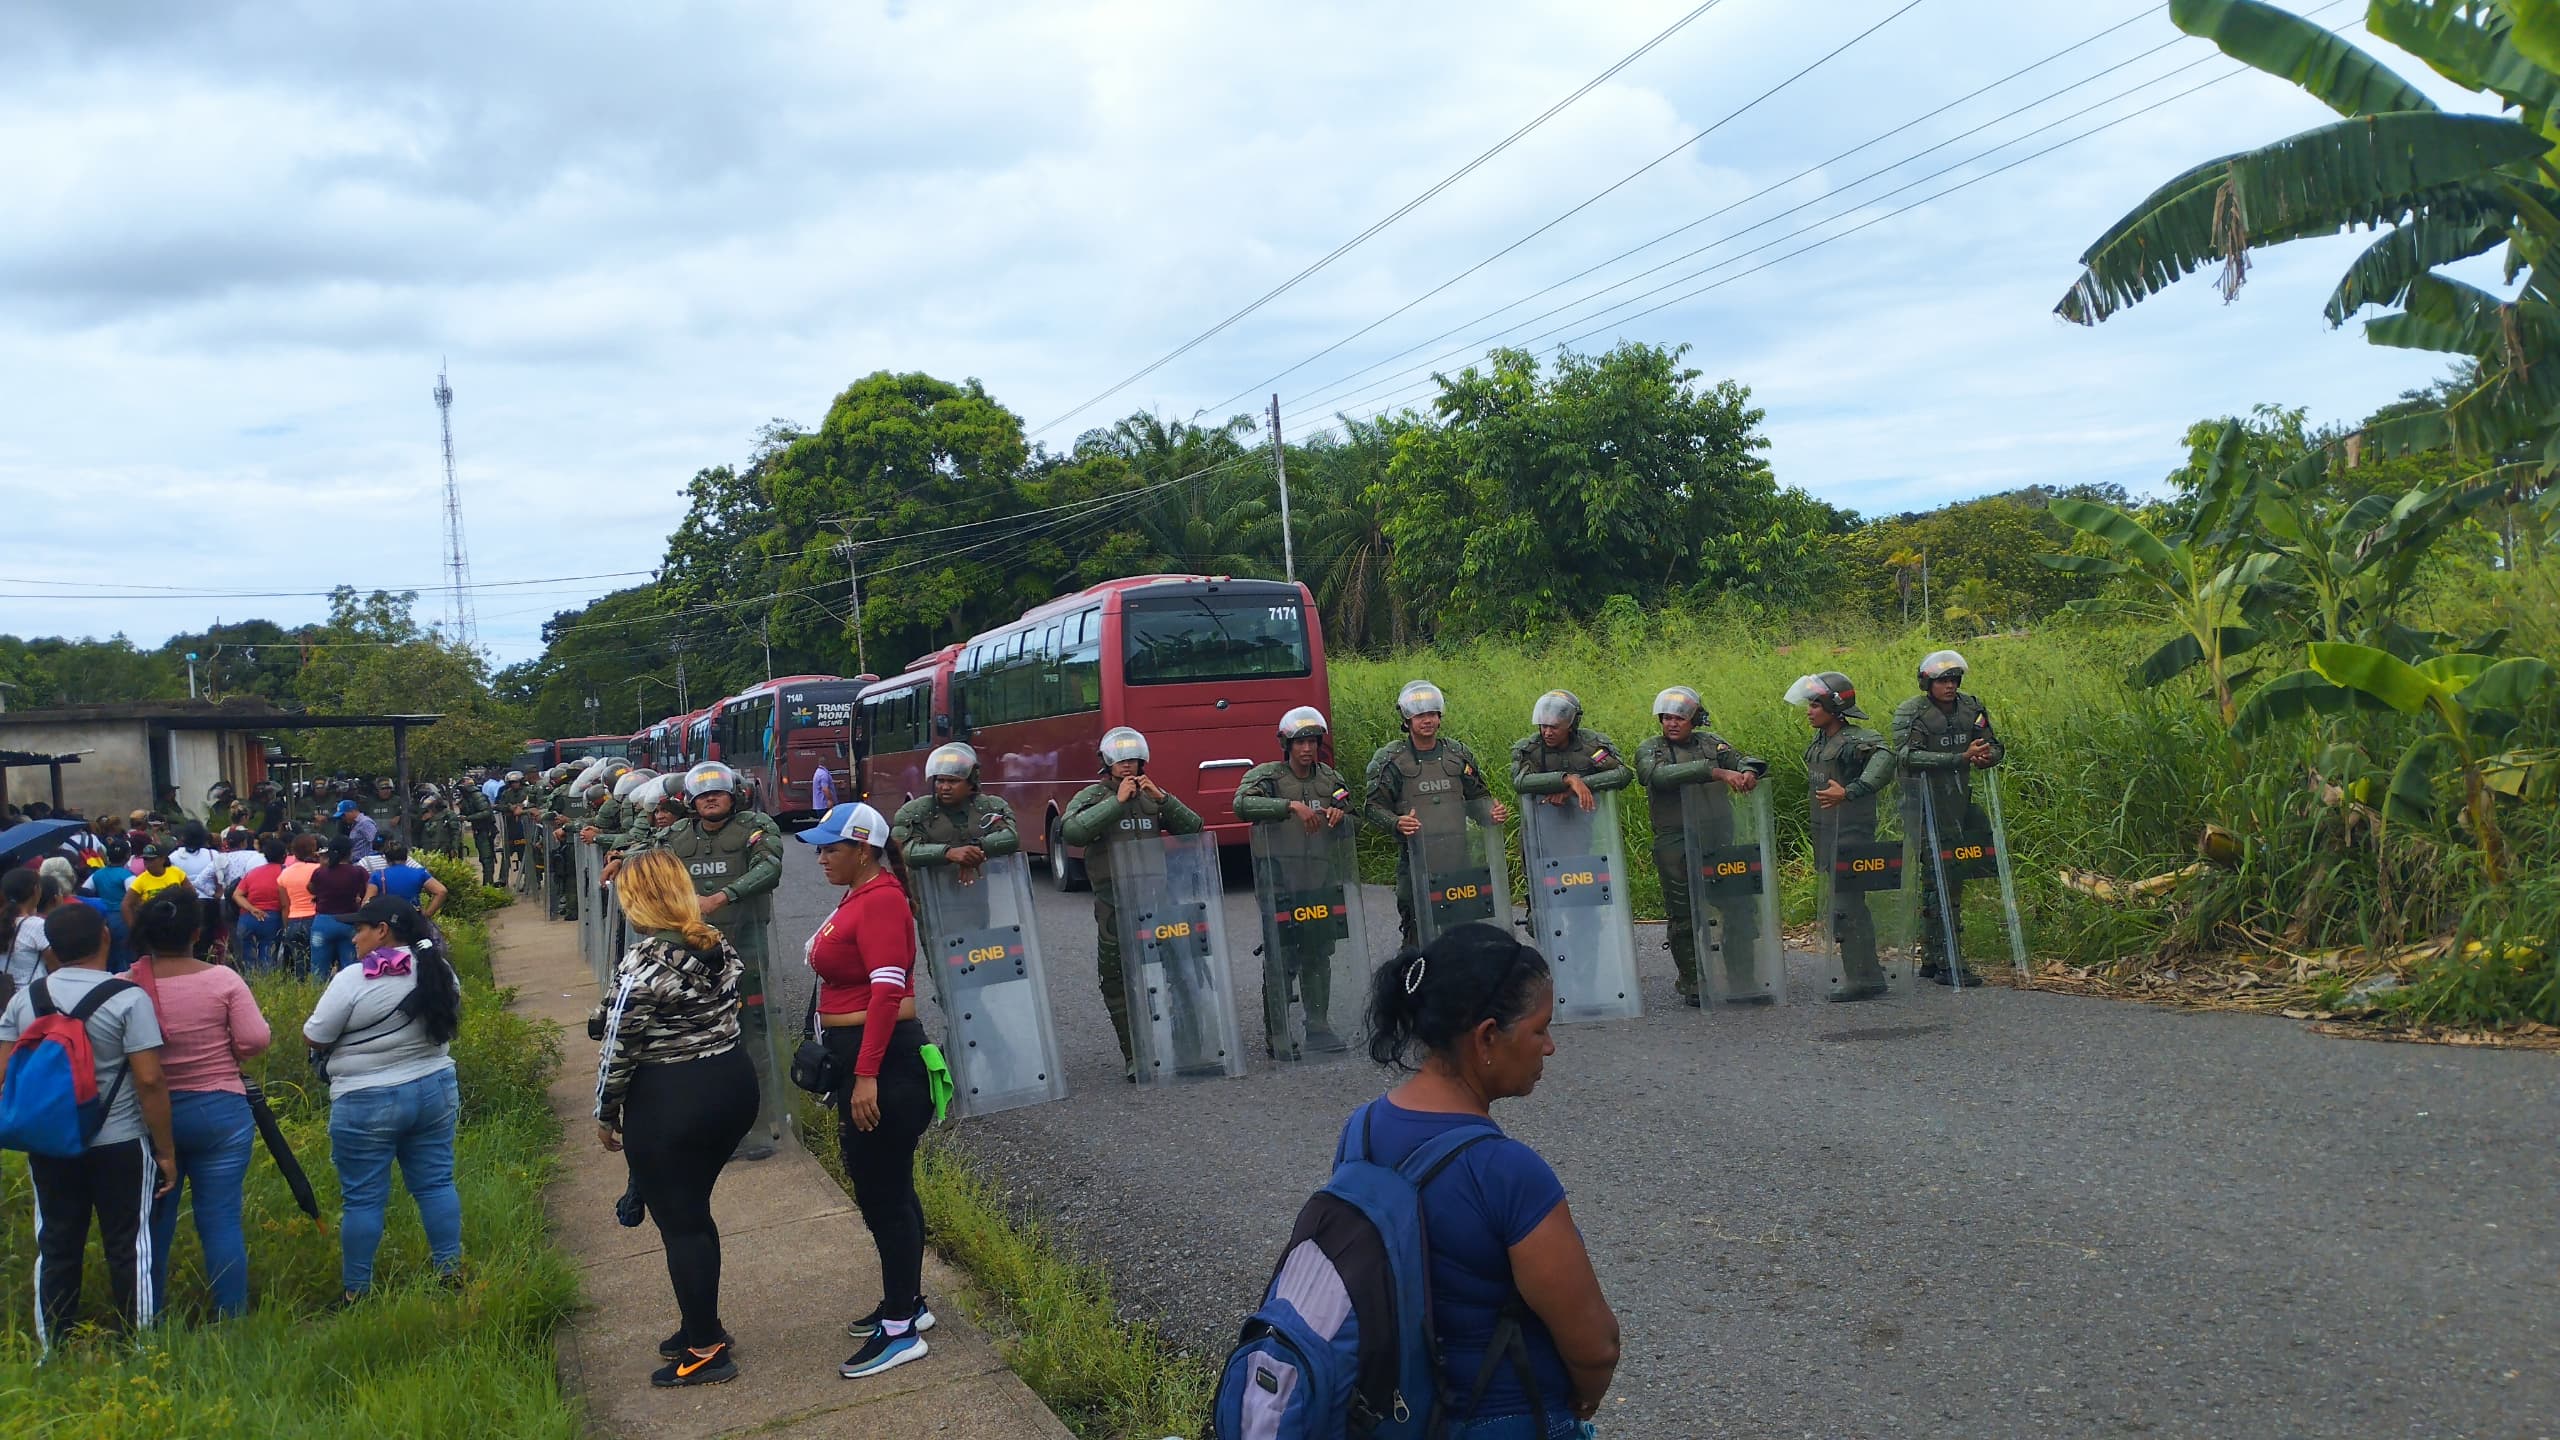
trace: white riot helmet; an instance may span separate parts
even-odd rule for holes
[[[1285,750],[1296,740],[1310,738],[1324,740],[1329,734],[1329,726],[1323,713],[1312,706],[1297,706],[1285,713],[1278,722],[1277,734]]]
[[[974,785],[979,781],[980,761],[973,747],[961,742],[947,742],[936,747],[929,756],[925,768],[927,782],[941,778],[956,778]]]
[[[1953,677],[1960,681],[1970,668],[1962,655],[1954,650],[1941,650],[1932,653],[1921,661],[1918,668],[1918,679],[1924,689],[1938,679]]]
[[[525,778],[524,772],[519,769],[510,769],[503,775],[503,781],[507,783],[521,783]],[[297,782],[297,790],[307,789],[307,782]]]
[[[1578,726],[1582,713],[1581,701],[1569,691],[1558,689],[1543,693],[1533,705],[1532,724],[1538,726],[1555,724]]]
[[[1098,748],[1103,769],[1107,771],[1121,761],[1134,760],[1143,766],[1150,758],[1148,742],[1140,732],[1128,726],[1118,726],[1102,735]]]
[[[740,793],[741,786],[737,772],[731,767],[720,761],[704,761],[689,768],[682,778],[681,793],[689,801],[709,793],[728,793],[734,797]]]
[[[613,793],[615,798],[627,800],[643,785],[658,777],[656,771],[645,769],[635,769],[625,774],[614,783]]]
[[[633,788],[628,797],[629,803],[638,809],[644,817],[663,803],[668,803],[677,777],[670,775],[653,775]],[[673,801],[681,809],[681,799]]]
[[[1702,698],[1696,690],[1687,686],[1672,686],[1658,693],[1653,703],[1653,713],[1658,717],[1669,715],[1688,719],[1694,722],[1703,722],[1706,713]]]
[[[1399,692],[1396,703],[1401,722],[1408,728],[1412,720],[1424,714],[1445,714],[1445,698],[1439,687],[1426,680],[1409,681]]]

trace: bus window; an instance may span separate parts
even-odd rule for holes
[[[1151,600],[1132,598],[1124,603],[1125,682],[1135,685],[1305,676],[1310,673],[1309,638],[1303,607],[1293,599],[1247,596],[1202,595]]]
[[[1101,703],[1100,647],[1102,622],[1100,607],[1092,607],[1062,621],[1061,690],[1061,708],[1066,714],[1099,709]]]

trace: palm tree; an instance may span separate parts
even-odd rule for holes
[[[2492,95],[2523,117],[2447,113],[2388,67],[2324,27],[2256,0],[2171,0],[2172,22],[2247,64],[2291,81],[2347,118],[2268,145],[2206,162],[2173,177],[2102,235],[2081,257],[2084,271],[2055,309],[2068,320],[2093,325],[2208,264],[2218,264],[2226,300],[2239,292],[2254,248],[2361,227],[2383,231],[2346,271],[2327,304],[2330,321],[2340,325],[2368,304],[2393,311],[2365,323],[2371,343],[2456,353],[2479,363],[2477,381],[2443,408],[2376,425],[2363,444],[2392,452],[2454,444],[2465,453],[2488,456],[2520,440],[2533,442],[2547,463],[2560,463],[2560,345],[2560,273],[2545,269],[2560,241],[2560,174],[2550,159],[2560,87],[2560,27],[2547,0],[2371,0],[2366,27],[2462,87]],[[2438,273],[2438,267],[2500,247],[2521,286],[2512,300]]]
[[[1375,619],[1384,612],[1390,644],[1402,648],[1408,636],[1403,592],[1392,581],[1393,546],[1386,533],[1385,479],[1398,434],[1420,421],[1407,414],[1360,420],[1339,414],[1345,438],[1306,447],[1308,481],[1293,498],[1299,537],[1330,642],[1347,649],[1364,649],[1376,642]]]

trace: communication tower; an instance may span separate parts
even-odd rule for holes
[[[447,618],[450,634],[466,649],[476,649],[476,623],[474,617],[462,511],[455,466],[450,414],[453,394],[442,361],[433,397],[440,413],[445,480],[444,499],[445,564],[450,590]]]

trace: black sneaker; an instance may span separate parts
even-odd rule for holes
[[[853,1338],[868,1339],[879,1332],[881,1323],[885,1317],[885,1304],[847,1324],[847,1334]],[[928,1331],[935,1327],[936,1320],[924,1298],[918,1296],[911,1320],[912,1329],[918,1332]]]
[[[734,1362],[731,1344],[722,1341],[707,1352],[688,1350],[652,1374],[651,1382],[654,1387],[669,1388],[725,1383],[736,1378],[739,1372]]]
[[[861,1378],[881,1373],[913,1360],[924,1358],[929,1352],[929,1346],[920,1334],[912,1331],[893,1337],[883,1333],[876,1333],[866,1340],[860,1349],[840,1366],[839,1374],[847,1379]]]
[[[681,1328],[661,1342],[658,1351],[660,1358],[673,1361],[684,1359],[687,1348],[684,1332]],[[734,1339],[724,1330],[717,1341],[718,1345],[734,1349]]]
[[[1828,997],[1829,1003],[1850,1003],[1882,998],[1888,993],[1888,985],[1881,981],[1845,986],[1832,992]]]

